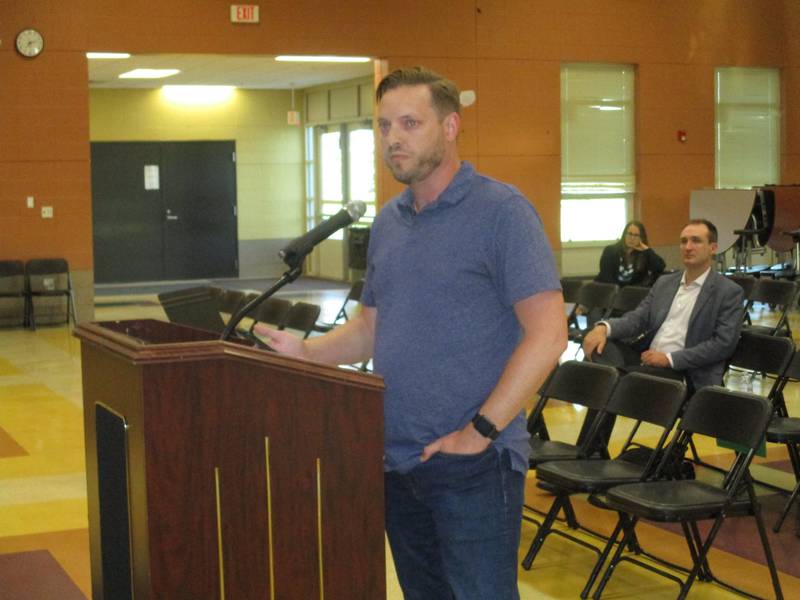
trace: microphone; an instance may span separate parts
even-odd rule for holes
[[[296,238],[278,252],[278,256],[289,266],[296,267],[314,247],[338,230],[358,221],[366,211],[366,204],[361,201],[351,201],[341,210],[333,216],[301,236]]]

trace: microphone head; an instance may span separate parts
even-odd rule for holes
[[[353,223],[357,222],[366,212],[366,204],[362,201],[351,201],[346,204],[345,209],[352,219]]]

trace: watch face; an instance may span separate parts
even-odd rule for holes
[[[21,55],[31,58],[40,54],[44,45],[44,41],[42,35],[37,31],[33,29],[25,29],[18,34],[16,40],[16,48]]]

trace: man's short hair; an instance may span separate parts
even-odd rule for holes
[[[418,66],[410,68],[397,69],[382,79],[376,90],[376,98],[378,102],[389,91],[398,87],[424,85],[430,90],[433,107],[440,119],[453,112],[460,114],[460,93],[456,84],[435,72],[423,67]]]
[[[708,237],[710,243],[717,243],[718,239],[718,232],[716,226],[710,221],[706,219],[692,219],[686,225],[705,225],[709,233]]]

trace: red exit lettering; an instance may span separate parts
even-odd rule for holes
[[[259,23],[259,5],[231,5],[231,21],[235,23]]]

